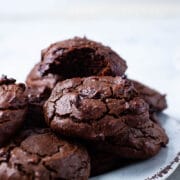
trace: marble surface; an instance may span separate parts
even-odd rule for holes
[[[75,36],[86,36],[110,46],[115,50],[127,61],[128,67],[127,73],[129,77],[139,80],[159,90],[167,95],[168,103],[168,108],[165,112],[177,119],[180,119],[180,27],[180,1],[176,0],[163,0],[154,1],[132,0],[124,1],[120,0],[90,1],[84,0],[70,1],[46,0],[30,1],[16,0],[12,1],[8,0],[4,1],[0,0],[1,5],[0,8],[0,74],[6,74],[9,76],[14,77],[19,81],[24,81],[31,68],[40,58],[40,50],[44,48],[51,43],[56,41]],[[180,179],[180,173],[172,178],[174,179]]]

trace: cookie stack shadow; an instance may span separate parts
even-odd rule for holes
[[[7,180],[14,179],[12,180],[21,179],[25,180],[40,179],[46,180],[53,179],[88,179],[88,177],[100,174],[128,164],[153,157],[168,143],[168,138],[164,130],[158,120],[156,113],[163,111],[167,106],[165,96],[141,83],[128,78],[125,74],[127,67],[126,62],[115,52],[112,49],[97,42],[83,38],[75,37],[75,38],[54,43],[41,52],[41,60],[36,64],[27,77],[26,84],[17,84],[14,79],[9,79],[4,75],[0,80],[0,129],[1,133],[0,140],[0,179]]]

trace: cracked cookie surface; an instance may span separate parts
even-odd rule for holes
[[[148,104],[142,99],[138,97],[132,82],[126,79],[119,77],[111,77],[109,76],[103,77],[93,76],[95,77],[81,78],[75,78],[66,80],[57,84],[50,97],[44,105],[44,111],[47,124],[55,131],[66,136],[75,137],[88,140],[100,150],[114,153],[123,158],[143,159],[155,155],[160,149],[163,146],[167,143],[168,139],[163,129],[159,126],[151,121],[149,117],[149,111]]]
[[[0,146],[1,146],[18,130],[23,123],[25,115],[27,108],[27,98],[24,92],[25,92],[25,85],[20,83],[21,84],[16,84],[14,79],[9,79],[5,76],[0,77]]]
[[[27,180],[47,180],[60,179],[84,180],[88,179],[90,171],[89,157],[85,149],[79,145],[74,144],[54,135],[49,129],[27,129],[24,130],[6,146],[0,149],[0,179],[7,180],[20,180],[18,179]]]

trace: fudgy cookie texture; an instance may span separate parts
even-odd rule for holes
[[[35,65],[35,66],[27,77],[26,82],[28,86],[37,88],[41,90],[46,87],[52,89],[58,81],[64,80],[68,78],[79,77],[86,77],[95,75],[102,76],[108,75],[113,76],[119,76],[123,75],[127,68],[126,62],[117,54],[113,50],[108,47],[103,45],[100,43],[90,40],[86,38],[75,37],[75,38],[63,41],[57,42],[51,45],[47,48],[42,51],[41,58],[41,62]]]
[[[166,100],[165,95],[163,95],[157,91],[137,81],[133,80],[132,81],[135,87],[139,93],[140,97],[142,98],[149,104],[150,112],[158,112],[163,110],[167,108],[167,104]]]
[[[6,146],[0,149],[0,179],[7,180],[43,180],[53,180],[57,179],[78,180],[87,180],[90,173],[90,166],[89,157],[87,152],[84,148],[79,145],[67,141],[61,138],[56,136],[48,129],[28,129],[23,131],[13,140]]]
[[[75,38],[63,41],[57,42],[51,45],[46,49],[42,51],[42,55],[40,67],[39,69],[42,75],[48,74],[49,73],[56,74],[60,75],[64,79],[75,77],[86,77],[94,75],[101,75],[99,76],[109,75],[114,76],[119,75],[119,76],[123,75],[127,67],[126,62],[116,53],[111,49],[109,47],[105,46],[100,43],[90,40],[86,38],[75,37]]]
[[[39,117],[34,121],[38,122],[39,118],[42,114],[42,111],[40,111],[44,102],[44,98],[41,102],[39,97],[47,97],[47,92],[52,90],[58,81],[64,80],[68,78],[79,77],[85,77],[95,75],[102,76],[107,75],[114,76],[119,75],[123,75],[127,67],[126,62],[118,55],[113,50],[108,47],[103,45],[100,43],[84,38],[75,37],[75,38],[63,41],[57,42],[51,45],[47,48],[42,51],[41,60],[31,71],[27,77],[26,83],[31,89],[35,89],[37,97],[32,99],[34,100],[29,103],[29,110],[38,113],[35,117]],[[29,92],[29,95],[35,97],[33,93]],[[30,117],[29,119],[34,120],[32,118]]]
[[[25,85],[20,83],[16,85],[16,80],[12,79],[8,79],[5,75],[0,78],[0,146],[1,146],[18,130],[23,123],[25,116],[25,115],[27,108],[27,98],[25,95]]]
[[[106,152],[112,152],[122,158],[142,159],[150,157],[156,154],[160,149],[163,146],[167,143],[168,139],[163,129],[157,124],[150,120],[149,115],[149,108],[147,103],[142,99],[137,96],[137,92],[133,85],[133,83],[129,80],[118,77],[102,76],[104,77],[94,76],[95,77],[69,79],[62,82],[59,82],[53,90],[51,96],[45,104],[44,107],[45,118],[48,125],[55,131],[66,136],[75,137],[88,141],[95,146],[98,150]]]

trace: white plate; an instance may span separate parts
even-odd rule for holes
[[[162,150],[154,157],[148,160],[142,161],[143,162],[138,162],[110,172],[96,177],[91,178],[91,180],[143,180],[156,179],[161,180],[166,179],[169,175],[173,173],[180,163],[180,121],[176,120],[176,119],[171,117],[164,114],[160,114],[159,116],[161,124],[165,129],[167,133],[169,138],[169,142],[166,148],[162,148]],[[171,168],[166,168],[169,167]]]

